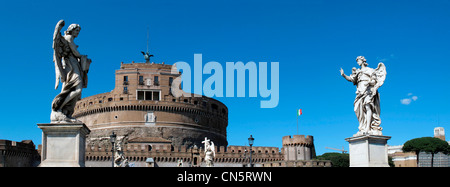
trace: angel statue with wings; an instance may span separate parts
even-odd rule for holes
[[[357,86],[356,97],[354,103],[354,111],[358,119],[359,123],[359,132],[353,136],[366,135],[382,135],[382,127],[380,127],[381,122],[380,115],[380,97],[378,92],[378,88],[383,85],[384,81],[386,77],[386,69],[385,65],[381,61],[376,69],[369,68],[365,58],[362,56],[358,56],[356,59],[358,65],[362,67],[360,69],[352,68],[352,74],[347,77],[341,67],[340,74],[347,80]]]
[[[82,89],[87,87],[87,75],[91,61],[87,56],[79,53],[78,46],[74,43],[74,39],[79,35],[81,28],[78,24],[71,24],[62,36],[60,32],[62,28],[65,24],[64,20],[60,20],[56,25],[53,37],[53,51],[54,49],[53,59],[55,66],[56,80],[55,89],[57,89],[61,80],[62,84],[62,88],[60,93],[53,100],[52,104],[51,123],[70,122],[77,122],[72,116],[76,102],[81,99],[81,93]]]
[[[201,142],[204,143],[205,155],[206,168],[207,167],[213,167],[213,159],[215,156],[215,150],[214,143],[210,140],[208,140],[205,136],[205,140]]]

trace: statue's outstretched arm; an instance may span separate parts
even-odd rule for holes
[[[346,80],[350,82],[354,82],[354,81],[353,77],[345,75],[345,74],[342,68],[340,70],[341,76],[343,76]]]

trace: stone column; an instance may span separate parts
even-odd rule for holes
[[[41,163],[39,167],[85,167],[85,138],[91,132],[84,123],[49,123],[47,124],[37,124],[40,129],[42,129],[42,140]]]

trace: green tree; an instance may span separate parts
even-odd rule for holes
[[[393,161],[393,158],[390,156],[388,156],[388,163],[389,167],[395,167],[395,165]]]
[[[424,137],[420,138],[417,138],[410,140],[404,143],[403,148],[402,147],[403,152],[415,152],[417,159],[417,166],[419,166],[419,153],[422,152],[430,153],[432,155],[431,162],[431,167],[433,167],[434,158],[434,154],[441,152],[445,154],[448,154],[450,150],[450,147],[448,143],[438,138],[430,137]]]
[[[324,153],[324,154],[317,157],[316,159],[321,160],[330,160],[332,163],[332,167],[349,167],[349,154],[335,153],[332,152],[328,153]]]

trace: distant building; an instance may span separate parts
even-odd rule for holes
[[[391,158],[392,156],[392,160],[394,163],[395,167],[417,167],[417,158],[415,153],[413,152],[404,153],[402,150],[403,145],[398,145],[396,146],[388,146],[388,154]]]
[[[393,161],[396,167],[427,167],[431,167],[431,154],[424,152],[419,152],[419,162],[417,166],[417,158],[416,154],[412,152],[404,153],[402,150],[403,145],[399,145],[397,146],[388,146],[388,153],[393,159]],[[438,153],[434,155],[433,162],[433,167],[450,167],[450,155],[446,155],[442,153]],[[445,131],[443,127],[435,127],[434,130],[434,137],[445,141]]]
[[[450,167],[450,155],[446,155],[442,153],[436,153],[438,154],[434,154],[433,161],[433,167]],[[432,156],[430,153],[420,152],[419,157],[419,166],[417,167],[431,167],[431,162]],[[435,128],[434,129],[434,137],[442,140],[445,141],[445,131],[443,127],[437,127]]]
[[[438,138],[445,141],[446,140],[445,137],[445,131],[443,127],[438,127],[434,128],[434,137],[437,138]]]
[[[436,153],[438,154],[434,154],[433,163],[433,167],[450,167],[450,156],[442,153]],[[420,152],[419,157],[419,166],[417,167],[431,167],[431,157],[432,155],[430,153]]]

